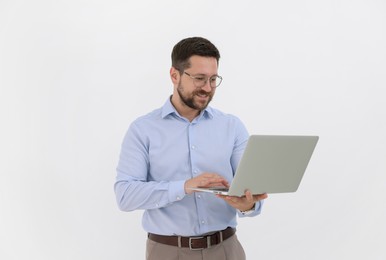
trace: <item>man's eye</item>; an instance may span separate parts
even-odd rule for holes
[[[203,77],[196,77],[195,79],[199,81],[205,81],[205,78]]]

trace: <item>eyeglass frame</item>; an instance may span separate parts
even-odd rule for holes
[[[193,83],[197,88],[201,88],[205,86],[207,83],[209,79],[209,84],[211,88],[214,88],[212,89],[219,87],[222,82],[223,78],[222,77],[218,75],[214,75],[210,77],[205,77],[207,76],[203,77],[206,78],[203,85],[201,86],[197,86],[194,80],[199,80],[197,76],[193,76],[185,71],[183,73],[190,77],[192,80],[193,78]],[[210,80],[211,79],[213,78],[220,79],[220,81],[217,85],[213,87]]]

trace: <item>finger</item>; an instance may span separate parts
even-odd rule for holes
[[[222,176],[218,174],[212,174],[209,173],[205,174],[201,176],[199,176],[206,180],[213,182],[223,182],[224,184],[228,184],[227,178],[226,180],[223,176]]]
[[[242,203],[244,203],[242,202],[246,199],[242,197],[232,196],[227,196],[227,200],[231,202],[235,205]]]
[[[254,200],[254,198],[252,194],[248,189],[245,193],[245,196],[248,202],[253,202]]]
[[[229,197],[226,195],[216,194],[217,197],[225,200],[227,198],[225,197]]]
[[[267,198],[268,196],[266,193],[265,194],[253,195],[254,202],[255,201],[259,201]]]
[[[198,177],[211,178],[222,178],[222,179],[224,178],[220,175],[215,173],[204,173],[202,174]]]
[[[235,203],[236,203],[236,199],[232,196],[225,196],[225,200]]]
[[[229,188],[230,186],[228,181],[227,180],[223,180],[222,183],[225,187]]]
[[[212,179],[210,180],[201,180],[199,183],[200,186],[210,187],[219,186],[223,186],[228,187],[229,184],[228,183],[223,181],[224,180]]]
[[[218,186],[229,186],[229,184],[227,180],[221,177],[213,177],[215,178],[210,178],[202,180],[203,184],[205,182],[207,185],[212,184],[210,185],[214,184]]]

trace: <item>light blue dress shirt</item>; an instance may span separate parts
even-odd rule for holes
[[[114,186],[118,207],[125,212],[140,209],[144,210],[142,225],[147,232],[164,235],[196,236],[210,232],[224,229],[228,227],[236,227],[237,223],[236,219],[237,213],[242,214],[221,199],[210,193],[198,192],[187,195],[184,190],[185,181],[204,172],[217,173],[223,176],[231,183],[235,171],[246,145],[249,135],[244,125],[237,117],[222,112],[209,106],[199,114],[192,122],[180,116],[168,99],[164,106],[150,113],[135,120],[130,126],[123,140],[117,171],[116,181]],[[261,209],[261,202],[257,202],[253,213],[247,216],[255,216],[259,214]]]

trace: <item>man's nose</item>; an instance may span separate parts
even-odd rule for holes
[[[211,92],[212,90],[212,88],[210,84],[210,79],[207,79],[207,80],[204,85],[201,89],[205,90],[207,92]]]

